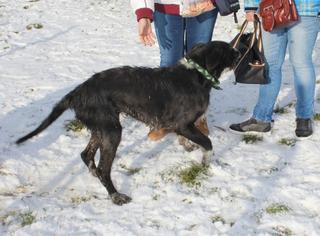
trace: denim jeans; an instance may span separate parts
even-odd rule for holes
[[[158,42],[160,50],[160,66],[162,67],[175,65],[184,55],[186,51],[187,53],[196,43],[206,43],[211,41],[214,26],[216,21],[218,10],[214,8],[214,10],[207,12],[195,17],[190,17],[186,18],[176,15],[167,14],[155,11],[154,16],[154,24]]]
[[[320,29],[320,18],[314,17],[301,16],[301,17],[298,23],[290,27],[275,30],[270,33],[263,31],[263,43],[265,55],[269,68],[269,79],[270,83],[265,85],[260,86],[258,101],[253,112],[253,117],[258,120],[266,122],[270,122],[272,119],[273,109],[280,89],[282,77],[282,72],[281,68],[285,58],[287,47],[289,52],[289,59],[293,69],[294,86],[297,99],[296,110],[296,117],[305,119],[313,117],[314,107],[315,83],[316,79],[314,67],[312,60],[312,53],[317,37],[318,32]]]

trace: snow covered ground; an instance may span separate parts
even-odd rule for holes
[[[68,112],[41,134],[18,148],[13,141],[35,128],[62,96],[96,72],[119,65],[157,66],[159,62],[158,47],[143,47],[138,43],[136,21],[127,1],[97,0],[0,0],[0,204],[0,235],[188,235],[320,235],[320,120],[314,123],[315,133],[311,139],[300,141],[294,139],[295,118],[294,105],[295,97],[293,88],[291,67],[287,62],[284,66],[284,82],[278,101],[279,111],[275,116],[275,124],[272,133],[263,137],[261,141],[251,144],[244,141],[242,136],[233,135],[226,129],[230,123],[241,121],[249,117],[257,96],[257,85],[233,85],[234,78],[231,71],[222,77],[222,91],[212,91],[211,102],[208,113],[208,120],[215,153],[209,169],[190,186],[181,179],[181,171],[200,161],[202,154],[198,151],[187,153],[179,146],[175,135],[171,134],[158,142],[148,141],[146,137],[148,129],[145,125],[127,117],[121,117],[124,128],[123,136],[112,171],[112,178],[119,191],[127,194],[133,198],[133,202],[120,207],[112,204],[104,188],[97,179],[91,176],[79,156],[89,138],[88,132],[84,130],[78,133],[67,131],[64,126],[67,120],[73,119],[73,112]],[[229,41],[235,36],[239,28],[230,17],[219,17],[213,38]],[[314,55],[318,82],[320,80],[320,41],[318,37]],[[316,112],[320,112],[319,82],[317,86]],[[241,23],[243,17],[242,11],[238,14]]]

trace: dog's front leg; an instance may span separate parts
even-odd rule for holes
[[[180,129],[177,133],[181,135],[202,147],[201,149],[203,153],[203,157],[202,162],[203,165],[209,165],[211,156],[213,155],[212,144],[210,139],[200,131],[196,128],[194,124],[188,124],[190,125],[184,127]]]
[[[101,141],[100,151],[101,155],[100,154],[100,159],[97,170],[97,175],[101,182],[106,188],[113,202],[118,205],[122,205],[127,203],[131,201],[131,198],[124,194],[118,193],[113,184],[111,178],[111,170],[113,161],[115,157],[116,151],[121,139],[121,128],[119,129],[112,129],[114,130],[109,129],[102,132]]]

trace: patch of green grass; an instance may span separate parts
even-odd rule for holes
[[[156,194],[151,198],[156,201],[159,200],[160,196],[159,194]]]
[[[1,225],[5,225],[8,224],[8,219],[11,217],[15,217],[17,215],[17,211],[10,211],[8,212],[4,215],[0,216],[0,221]]]
[[[295,103],[293,102],[290,103],[286,106],[290,107],[293,107]]]
[[[77,204],[77,205],[81,203],[89,201],[91,198],[90,196],[75,196],[77,197],[73,197],[72,196],[71,201],[73,204]]]
[[[127,171],[128,176],[129,175],[133,175],[139,172],[142,168],[130,168],[124,165],[125,164],[120,164],[120,167]]]
[[[197,225],[198,224],[193,224],[188,227],[187,226],[187,230],[192,231]]]
[[[185,198],[187,199],[183,199],[182,202],[189,204],[192,204],[192,200]]]
[[[276,106],[275,110],[274,108],[274,113],[276,113],[281,114],[288,113],[288,110],[284,107]]]
[[[162,180],[168,183],[169,182],[173,182],[177,180],[177,177],[180,183],[189,187],[192,187],[197,188],[201,186],[201,181],[206,178],[208,174],[209,166],[205,165],[195,162],[189,162],[187,166],[181,164],[178,166],[171,168],[160,173]]]
[[[35,222],[36,218],[33,214],[33,212],[31,211],[27,211],[29,212],[21,213],[19,214],[18,217],[19,218],[21,222],[21,226],[23,227],[27,225],[30,225]]]
[[[277,236],[289,236],[293,235],[293,234],[292,230],[284,226],[283,226],[280,225],[276,226],[272,228],[277,234]]]
[[[290,208],[287,206],[283,204],[279,203],[274,203],[272,204],[265,209],[265,211],[269,214],[274,214],[285,213],[290,211]]]
[[[221,222],[223,224],[227,223],[226,222],[225,219],[220,216],[213,216],[212,218],[211,216],[211,221],[212,223]]]
[[[279,168],[277,167],[272,167],[268,169],[262,169],[261,172],[264,173],[268,173],[266,174],[270,175],[274,173],[279,171]]]
[[[65,129],[68,131],[78,132],[82,131],[85,127],[82,122],[76,119],[75,120],[71,120],[66,123],[65,124]]]
[[[208,173],[208,166],[203,165],[198,163],[191,163],[191,166],[188,167],[179,171],[178,176],[180,179],[181,183],[182,183],[190,187],[194,187],[202,185],[201,184],[199,178],[204,175],[207,175]]]
[[[316,113],[314,116],[314,120],[316,121],[320,121],[320,113]]]
[[[36,29],[42,29],[43,27],[44,26],[40,23],[30,23],[32,24],[28,24],[26,27],[27,30],[32,30],[33,28]]]
[[[251,134],[247,134],[245,135],[244,135],[242,140],[246,143],[249,144],[257,143],[258,142],[263,140],[263,137],[261,136]]]
[[[295,146],[297,140],[294,138],[282,138],[278,143],[282,145],[286,145],[291,147]]]

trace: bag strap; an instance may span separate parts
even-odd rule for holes
[[[263,49],[262,34],[262,29],[260,20],[257,14],[254,15],[255,21],[256,25],[257,23],[256,29],[259,30],[259,34],[257,34],[258,46],[259,52],[263,52],[264,51]]]
[[[260,40],[259,43],[261,46],[261,48],[259,45],[259,49],[260,51],[260,47],[262,51],[262,45],[261,28],[261,24],[259,19],[257,15],[255,13],[254,18],[254,29],[251,36],[250,41],[250,43],[247,50],[246,51],[238,62],[234,69],[235,71],[241,63],[242,61],[252,48],[256,40]],[[236,40],[235,41],[234,45],[232,45],[235,49],[238,44],[242,35],[243,35],[244,31],[246,28],[248,24],[248,22],[249,21],[245,20],[242,26],[239,34]],[[259,35],[258,37],[261,39],[257,39],[257,35],[258,27],[259,29]]]
[[[249,21],[245,20],[242,25],[240,31],[240,32],[235,40],[233,45],[230,45],[234,48],[236,48],[238,46],[240,39],[244,32],[247,27],[248,23],[248,22]]]
[[[255,32],[256,36],[255,36],[257,41],[257,45],[258,51],[262,54],[264,54],[262,38],[262,31],[261,22],[257,14],[254,15],[255,20],[254,22]],[[262,63],[259,61],[252,63],[248,63],[252,66],[258,67],[262,67],[266,65],[265,64],[264,62]],[[259,31],[258,33],[256,32]]]

